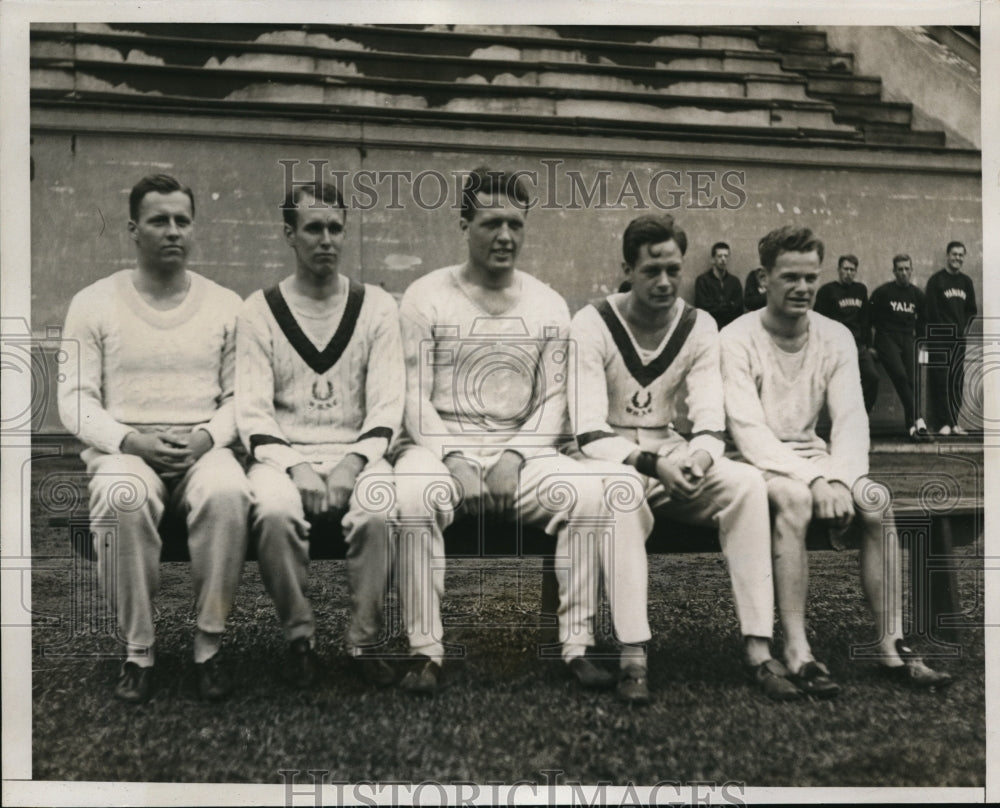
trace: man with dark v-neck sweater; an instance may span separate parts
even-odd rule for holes
[[[331,519],[339,521],[347,547],[346,566],[351,605],[346,645],[360,676],[380,686],[391,684],[395,673],[386,660],[373,653],[382,638],[382,623],[391,556],[383,494],[392,483],[392,469],[384,456],[402,421],[404,371],[396,304],[385,290],[349,279],[338,270],[347,210],[334,183],[319,183],[293,186],[283,204],[284,236],[295,257],[295,272],[270,289],[253,293],[244,303],[237,322],[236,417],[240,435],[254,461],[247,473],[253,494],[251,525],[263,582],[275,604],[289,646],[285,676],[296,687],[310,687],[320,676],[314,613],[304,591],[307,580],[310,542],[324,541]]]
[[[649,508],[685,522],[717,526],[730,575],[736,609],[744,639],[745,664],[754,682],[773,700],[795,700],[803,695],[788,677],[788,670],[770,654],[774,607],[768,503],[764,479],[755,468],[723,457],[725,420],[717,325],[709,313],[686,304],[676,295],[688,237],[670,215],[646,215],[631,221],[623,236],[624,271],[632,284],[630,292],[614,294],[583,307],[572,320],[571,335],[578,361],[571,363],[571,388],[579,392],[569,409],[577,442],[591,469],[631,468],[638,474]],[[624,622],[618,612],[631,613],[630,602],[644,602],[648,578],[645,553],[629,567],[616,558],[606,559],[604,574],[616,623]],[[643,540],[653,525],[651,519],[644,524]]]

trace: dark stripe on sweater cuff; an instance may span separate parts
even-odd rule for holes
[[[250,447],[251,455],[256,458],[256,451],[258,447],[270,444],[276,444],[288,447],[291,446],[286,440],[269,435],[263,434],[254,434],[250,436]]]
[[[617,437],[616,433],[604,431],[592,431],[577,435],[577,440],[578,446],[582,447],[587,444],[597,440]]]
[[[356,442],[371,438],[384,438],[388,441],[391,442],[393,435],[393,429],[386,427],[375,427],[362,434],[357,438]]]

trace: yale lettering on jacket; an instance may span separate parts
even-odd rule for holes
[[[894,312],[911,314],[914,313],[914,303],[908,302],[890,301],[890,306]]]

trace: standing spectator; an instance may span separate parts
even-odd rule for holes
[[[716,242],[711,249],[711,267],[697,277],[695,284],[695,306],[709,313],[716,321],[720,329],[738,317],[743,313],[743,295],[741,285],[737,278],[728,272],[728,264],[730,256],[730,246],[724,242]]]
[[[820,288],[816,294],[814,311],[843,324],[850,330],[858,350],[858,363],[866,412],[870,413],[877,398],[879,378],[871,347],[871,330],[868,320],[868,298],[866,285],[856,280],[859,263],[857,256],[849,254],[838,257],[838,280],[829,282]]]
[[[750,271],[747,276],[744,291],[744,305],[747,312],[763,308],[766,304],[766,295],[765,274],[762,266]]]
[[[977,313],[976,297],[971,277],[962,273],[966,252],[965,244],[952,240],[946,247],[947,266],[931,276],[926,287],[927,322],[928,336],[933,337],[934,326],[952,327],[952,335],[945,338],[950,344],[948,367],[929,367],[928,382],[934,416],[940,435],[967,435],[966,431],[958,422],[963,396],[966,337],[970,323]]]
[[[919,440],[928,435],[926,424],[921,416],[919,402],[915,396],[916,336],[923,334],[925,314],[925,297],[923,292],[911,283],[912,263],[909,255],[899,254],[893,258],[893,274],[896,279],[879,286],[872,294],[870,300],[870,322],[874,329],[874,346],[876,353],[892,382],[903,406],[905,425],[911,438]]]

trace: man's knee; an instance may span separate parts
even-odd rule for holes
[[[197,469],[190,482],[187,497],[193,506],[198,505],[221,513],[234,514],[246,514],[249,509],[251,500],[251,490],[250,485],[240,465],[228,450],[221,451],[209,462]],[[209,459],[207,455],[203,460]]]
[[[776,519],[784,520],[803,532],[807,529],[812,517],[812,495],[807,485],[802,481],[787,477],[775,476],[768,480],[766,484],[769,503]]]
[[[724,486],[725,493],[733,500],[738,500],[757,497],[766,498],[768,494],[768,489],[765,483],[763,476],[758,469],[745,463],[731,461],[725,458],[720,458],[713,466],[718,477]]]
[[[396,504],[395,513],[401,520],[435,520],[450,523],[453,516],[454,505],[453,498],[453,483],[450,476],[433,473],[414,473],[397,476],[395,480]]]
[[[856,517],[868,532],[878,532],[887,516],[891,515],[890,507],[891,503],[891,494],[886,485],[864,477],[857,481],[852,489],[852,497],[855,508]]]
[[[251,484],[252,507],[251,511],[254,525],[278,525],[295,522],[304,519],[304,513],[301,496],[289,480],[289,485],[280,485],[268,486],[255,483]]]
[[[162,484],[155,471],[138,456],[125,454],[105,456],[93,471],[88,482],[91,517],[98,517],[113,514],[120,519],[127,519],[131,516],[151,515],[154,521],[158,521],[164,509],[161,493]]]

